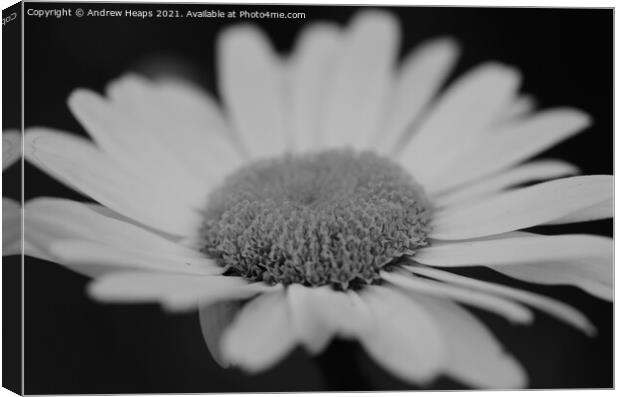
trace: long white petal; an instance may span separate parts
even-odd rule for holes
[[[437,168],[429,181],[428,190],[432,193],[441,193],[460,186],[464,186],[474,180],[500,171],[534,156],[581,131],[590,124],[590,117],[579,110],[567,108],[556,108],[538,113],[532,117],[516,120],[500,128],[493,128],[488,131],[478,140],[471,145],[463,145],[459,156],[449,159],[443,154],[443,149],[439,148],[432,155],[441,158],[444,164],[442,168]]]
[[[73,270],[91,277],[96,277],[100,275],[127,269],[136,271],[140,270],[158,272],[206,275],[221,274],[225,270],[218,266],[210,259],[159,253],[153,253],[81,240],[61,240],[50,245],[46,251],[57,262]],[[36,241],[36,232],[32,232],[35,236],[32,240]]]
[[[159,141],[182,167],[193,176],[199,178],[204,187],[215,184],[222,177],[240,165],[243,159],[239,144],[236,139],[215,100],[205,92],[192,85],[179,80],[170,80],[150,81],[137,75],[129,74],[113,81],[107,87],[107,94],[116,106],[117,111],[127,114],[133,120],[148,130],[152,139]]]
[[[552,261],[568,261],[576,259],[591,261],[595,264],[603,264],[611,270],[613,247],[613,240],[605,237],[590,235],[555,235],[551,236],[543,235],[526,234],[505,238],[447,242],[436,242],[417,251],[414,257],[415,261],[428,265],[449,267],[477,265],[537,263]],[[604,276],[611,276],[610,272]]]
[[[436,105],[429,112],[428,118],[423,121],[415,135],[399,154],[399,158],[403,165],[414,174],[419,181],[432,190],[436,174],[443,169],[445,165],[471,145],[479,141],[479,137],[498,117],[512,99],[520,83],[520,74],[513,69],[499,64],[487,64],[478,67],[461,78],[441,97]]]
[[[365,149],[369,147],[371,138],[378,126],[386,101],[393,66],[399,45],[398,24],[391,15],[377,11],[369,11],[360,14],[354,18],[344,38],[342,50],[331,86],[325,100],[325,114],[322,135],[326,141],[328,147],[338,147],[351,146],[358,149]]]
[[[578,170],[574,165],[562,161],[552,160],[542,160],[528,163],[497,174],[481,181],[467,186],[461,189],[440,196],[433,201],[438,207],[446,207],[452,205],[461,205],[474,199],[478,199],[492,194],[500,192],[510,187],[534,181],[541,181],[569,175],[577,174]]]
[[[428,247],[417,252],[414,259],[425,264],[437,266],[448,266],[486,265],[504,274],[530,282],[546,284],[565,284],[574,285],[602,299],[613,299],[613,240],[606,237],[587,235],[568,235],[546,236],[524,233],[515,233],[508,236],[461,242],[435,243]]]
[[[609,197],[609,198],[589,207],[580,209],[574,212],[560,218],[547,222],[547,224],[556,224],[573,223],[589,221],[612,218],[614,211],[614,202],[613,197]]]
[[[221,366],[225,368],[229,367],[230,363],[224,358],[221,348],[221,339],[224,332],[230,325],[243,306],[243,303],[239,301],[224,301],[213,303],[207,302],[199,306],[199,319],[204,340],[210,352],[213,359]]]
[[[605,274],[611,273],[611,266],[608,266],[607,271],[595,271],[592,269],[599,266],[592,266],[592,261],[574,259],[570,261],[554,262],[547,262],[536,264],[504,265],[490,265],[489,267],[508,276],[521,280],[533,283],[553,285],[570,285],[575,286],[592,295],[601,299],[613,302],[614,296],[613,278],[611,276],[605,277]]]
[[[207,131],[186,131],[194,136],[207,134],[216,131],[222,133],[228,131],[229,127],[214,98],[190,83],[179,79],[169,79],[150,80],[142,76],[130,73],[112,81],[106,86],[106,94],[111,100],[124,108],[127,114],[131,115],[145,125],[156,127],[153,119],[164,123],[168,127],[172,127],[177,120],[164,120],[163,115],[155,113],[162,112],[166,115],[180,113],[186,116],[190,116],[190,120],[183,120],[195,128],[208,127]],[[166,98],[169,103],[164,103]],[[165,133],[158,130],[157,133]]]
[[[164,191],[154,189],[129,170],[120,167],[88,141],[69,134],[46,129],[31,129],[25,136],[25,153],[26,159],[65,183],[120,213],[145,224],[169,233],[180,235],[191,235],[198,229],[202,217],[185,203],[181,203],[168,195],[170,191],[179,190],[179,186],[172,185]]]
[[[445,342],[447,374],[452,377],[472,387],[486,389],[486,388],[517,389],[525,387],[527,383],[527,376],[524,370],[512,355],[506,352],[489,330],[471,314],[456,304],[447,300],[415,294],[411,297],[422,306],[433,318],[437,322],[439,330]]]
[[[322,140],[320,126],[325,111],[324,106],[324,99],[332,82],[338,57],[340,57],[341,33],[336,25],[326,24],[319,24],[310,26],[301,33],[290,61],[292,70],[291,87],[291,125],[293,136],[293,144],[296,150],[303,151],[315,150],[321,147]]]
[[[142,123],[127,114],[125,107],[105,99],[94,92],[83,89],[78,89],[73,92],[69,98],[68,103],[71,111],[93,138],[97,145],[121,166],[139,175],[141,180],[146,181],[161,190],[167,189],[172,190],[169,194],[179,191],[177,201],[186,201],[191,205],[199,206],[205,202],[208,189],[207,183],[191,173],[191,169],[184,167],[185,162],[174,155],[168,146],[158,138],[158,134],[147,124]],[[182,192],[178,189],[170,188],[179,185],[183,187]],[[177,120],[178,124],[182,124],[182,120]],[[151,109],[153,113],[157,110]]]
[[[178,274],[136,272],[118,272],[99,277],[89,284],[88,291],[91,297],[102,302],[115,303],[159,303],[168,311],[182,311],[196,309],[199,304],[213,303],[220,301],[247,299],[257,294],[269,291],[273,288],[263,284],[249,284],[242,278],[223,276],[205,276]]]
[[[426,267],[404,265],[406,269],[416,274],[461,286],[463,287],[485,292],[521,302],[542,311],[579,329],[589,335],[593,335],[597,332],[592,323],[582,313],[570,306],[564,303],[548,297],[523,290],[499,284],[479,280],[437,269]]]
[[[395,375],[408,382],[423,383],[430,382],[439,375],[446,361],[446,347],[440,329],[428,312],[412,299],[396,289],[377,286],[372,286],[363,290],[361,296],[375,319],[359,336],[360,342],[368,353],[381,365]]]
[[[272,48],[267,37],[254,26],[246,25],[229,29],[220,34],[217,45],[218,55],[218,71],[221,92],[234,127],[239,134],[246,150],[255,158],[284,153],[290,146],[286,129],[286,116],[284,92],[283,67],[282,61]]]
[[[472,238],[502,233],[538,225],[559,219],[613,198],[613,176],[605,175],[571,177],[552,181],[512,191],[501,193],[474,203],[436,212],[430,237],[447,240]],[[611,216],[611,214],[600,214],[602,215]]]
[[[388,107],[383,126],[374,137],[374,148],[383,154],[392,154],[406,137],[407,130],[418,118],[427,107],[453,68],[459,54],[459,48],[453,40],[444,38],[429,41],[417,48],[408,55],[402,63],[392,86],[393,91],[388,100]]]
[[[261,295],[248,303],[236,317],[234,321],[223,334],[221,345],[224,358],[232,364],[237,365],[249,372],[253,373],[267,369],[275,364],[282,358],[292,351],[296,343],[295,335],[284,291],[279,291]]]
[[[203,254],[174,242],[144,228],[124,221],[105,212],[102,207],[95,204],[86,204],[66,199],[54,198],[37,198],[27,202],[25,219],[26,231],[26,240],[32,240],[36,237],[38,241],[30,241],[44,249],[48,248],[51,244],[64,240],[81,240],[106,244],[115,247],[155,254],[183,256],[201,258]]]
[[[16,130],[7,130],[2,133],[2,167],[3,171],[19,159],[20,155],[21,155],[22,141],[20,132]]]
[[[2,197],[2,256],[21,254],[22,216],[21,205],[17,201]]]
[[[310,288],[299,285],[290,285],[287,290],[288,301],[291,308],[292,323],[300,341],[310,353],[317,354],[323,350],[334,336],[340,336],[346,338],[353,338],[371,321],[370,314],[353,293],[339,292],[327,287]]]
[[[489,311],[503,317],[512,322],[519,323],[530,323],[533,319],[531,311],[525,307],[513,301],[485,293],[463,288],[453,285],[417,277],[402,273],[388,272],[382,272],[381,276],[385,280],[391,283],[407,290],[453,300]]]

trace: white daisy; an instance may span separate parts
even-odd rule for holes
[[[2,255],[12,255],[21,253],[21,206],[17,201],[3,196],[2,201]],[[2,133],[2,160],[3,172],[21,157],[21,149],[22,143],[19,131],[13,130],[7,130]]]
[[[591,335],[596,331],[584,315],[562,302],[522,290],[457,275],[450,268],[483,265],[515,278],[538,283],[574,285],[602,299],[612,300],[612,239],[591,235],[541,235],[517,230],[539,225],[587,221],[612,217],[612,175],[574,176],[576,167],[558,160],[525,161],[589,126],[590,119],[578,109],[562,108],[533,112],[531,99],[518,93],[520,76],[514,68],[496,63],[479,65],[439,93],[456,60],[458,49],[449,38],[429,41],[396,64],[399,41],[398,25],[391,16],[374,11],[358,14],[345,29],[326,23],[311,25],[302,32],[291,55],[277,55],[262,32],[249,24],[229,28],[218,37],[218,64],[221,107],[210,95],[179,81],[150,81],[132,74],[110,83],[104,96],[81,88],[69,96],[69,108],[94,141],[48,128],[29,128],[26,134],[26,159],[102,205],[41,197],[26,204],[26,241],[32,246],[30,254],[59,263],[94,278],[87,289],[90,296],[102,302],[158,302],[171,311],[199,309],[203,333],[216,361],[254,372],[270,368],[300,344],[312,355],[323,351],[333,337],[357,340],[377,362],[400,379],[423,385],[444,373],[466,384],[484,388],[518,388],[528,384],[524,370],[485,327],[460,304],[488,310],[517,324],[531,324],[537,308]],[[570,176],[525,187],[518,186],[565,176]]]

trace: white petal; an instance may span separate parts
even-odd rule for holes
[[[291,87],[291,126],[293,134],[293,146],[300,151],[308,151],[320,148],[322,140],[320,127],[324,112],[324,101],[332,81],[337,60],[340,55],[341,33],[336,26],[329,24],[317,24],[306,28],[302,33],[295,46],[295,50],[290,61],[292,70]]]
[[[286,129],[283,69],[282,62],[272,48],[267,37],[256,27],[245,25],[245,26],[230,28],[219,35],[218,44],[218,72],[220,83],[220,90],[234,126],[248,152],[254,157],[264,157],[283,153],[289,146]]]
[[[220,178],[240,165],[243,159],[239,142],[237,142],[214,99],[206,93],[191,85],[177,80],[165,80],[153,82],[136,75],[127,75],[110,83],[107,88],[107,94],[116,105],[116,109],[126,114],[150,132],[151,138],[160,142],[174,157],[175,161],[182,165],[185,170],[199,179],[205,187],[215,184]]]
[[[427,107],[453,68],[459,54],[458,46],[453,40],[442,38],[429,41],[412,51],[404,60],[392,85],[393,92],[390,96],[384,125],[374,137],[375,149],[384,154],[392,154],[406,137],[407,130]]]
[[[200,245],[198,244],[190,244],[185,242],[192,239],[197,240],[198,233],[189,237],[183,236],[175,236],[173,235],[141,223],[136,220],[119,213],[110,208],[94,203],[80,202],[92,211],[99,213],[105,217],[118,220],[122,222],[136,226],[142,229],[145,229],[154,234],[162,237],[168,240],[173,241],[185,247],[188,247],[193,250],[199,249]]]
[[[428,190],[432,193],[440,193],[459,186],[463,186],[477,179],[494,173],[519,163],[538,154],[577,133],[587,127],[590,123],[590,117],[578,110],[566,108],[558,108],[541,112],[531,117],[517,120],[507,124],[501,128],[490,129],[481,138],[469,146],[463,145],[459,156],[450,159],[445,157],[443,149],[439,148],[432,154],[441,158],[444,165],[441,169],[436,170],[429,182]]]
[[[511,299],[521,302],[542,311],[579,329],[591,336],[595,334],[596,330],[592,324],[582,313],[570,306],[564,303],[551,298],[524,290],[484,281],[479,280],[437,269],[426,267],[404,265],[406,269],[417,274],[461,286],[466,288],[470,288]]]
[[[120,167],[88,141],[69,134],[46,129],[30,129],[25,136],[25,153],[26,159],[65,183],[120,213],[145,224],[169,233],[180,235],[193,235],[198,228],[201,220],[200,215],[185,204],[175,201],[175,197],[169,197],[169,191],[182,190],[180,186],[171,185],[165,191],[153,189],[129,170]]]
[[[154,118],[164,123],[169,127],[173,127],[175,120],[164,120],[161,114],[155,114],[161,112],[172,114],[182,114],[191,118],[187,121],[196,131],[185,131],[193,136],[208,135],[212,132],[224,133],[228,131],[229,127],[215,100],[210,95],[187,82],[177,79],[160,79],[156,81],[149,80],[139,75],[127,74],[109,83],[106,89],[107,96],[114,102],[125,108],[126,112],[146,125],[155,126],[152,120]],[[199,131],[203,127],[209,127],[204,131]]]
[[[510,353],[506,353],[504,349],[482,323],[464,309],[447,300],[427,297],[416,294],[413,298],[423,306],[432,316],[436,322],[445,342],[447,374],[464,383],[475,388],[485,388],[517,389],[525,387],[527,383],[527,376],[524,370]]]
[[[482,240],[475,240],[448,242],[436,242],[417,251],[414,257],[415,261],[428,265],[449,267],[477,265],[538,263],[548,261],[567,261],[573,259],[592,261],[597,264],[603,264],[611,270],[613,246],[613,240],[605,237],[590,235],[556,235],[552,236],[529,234],[518,234],[514,237],[490,238]],[[610,277],[611,273],[604,275]]]
[[[614,203],[613,197],[609,197],[609,198],[589,207],[581,209],[560,218],[547,222],[547,224],[557,224],[572,223],[612,218],[614,213]]]
[[[391,288],[373,286],[364,289],[361,296],[371,312],[374,320],[359,336],[360,342],[368,353],[381,365],[394,375],[409,382],[422,383],[430,382],[437,377],[445,364],[446,357],[445,342],[441,336],[441,331],[427,311],[403,293]]]
[[[554,160],[542,160],[528,163],[497,174],[452,192],[440,196],[433,201],[439,207],[444,207],[456,204],[461,205],[476,199],[500,192],[508,188],[533,181],[541,181],[574,174],[579,171],[576,167],[566,162]]]
[[[19,159],[21,153],[22,143],[21,135],[19,131],[15,130],[7,130],[2,133],[2,167],[3,171]]]
[[[105,212],[101,206],[82,203],[66,199],[52,198],[36,198],[26,203],[26,213],[25,222],[27,234],[26,239],[43,249],[47,249],[51,244],[64,240],[81,240],[100,243],[119,248],[161,255],[183,256],[201,258],[203,254],[181,245],[134,224],[126,222]]]
[[[522,117],[530,113],[534,110],[536,106],[536,102],[534,98],[528,95],[522,95],[512,102],[506,110],[503,116],[506,120]]]
[[[230,364],[224,357],[221,350],[221,339],[224,332],[230,325],[243,306],[242,302],[236,301],[222,301],[224,302],[208,303],[199,307],[199,318],[203,337],[213,359],[222,367],[227,368]]]
[[[606,237],[587,235],[567,235],[545,236],[519,232],[515,237],[501,237],[497,239],[486,239],[478,241],[436,243],[417,252],[414,259],[421,263],[437,266],[448,266],[487,265],[498,271],[526,281],[547,284],[568,284],[577,286],[594,295],[603,299],[611,299],[613,283],[613,240]]]
[[[429,234],[432,238],[449,240],[473,238],[511,231],[534,226],[553,221],[606,201],[613,197],[613,176],[602,175],[572,177],[551,181],[512,191],[505,192],[465,205],[437,212],[433,224],[433,231]],[[601,214],[609,216],[612,214]]]
[[[2,197],[2,256],[21,254],[22,221],[21,210],[21,205],[17,201]]]
[[[487,64],[476,68],[453,84],[430,111],[428,117],[423,121],[415,135],[399,154],[399,158],[404,166],[413,173],[420,182],[431,189],[436,175],[440,171],[466,148],[479,141],[480,136],[498,117],[512,99],[520,83],[520,74],[513,69],[499,64]]]
[[[176,273],[205,275],[222,274],[224,269],[217,266],[211,259],[149,252],[81,240],[61,240],[50,245],[47,251],[41,250],[48,253],[54,261],[82,274],[92,277],[97,277],[101,275],[121,270],[146,271]],[[31,234],[36,235],[36,231]]]
[[[277,292],[260,295],[245,306],[222,336],[222,351],[226,360],[232,364],[238,365],[245,370],[252,373],[267,369],[275,364],[294,349],[296,342],[295,335],[284,291]]]
[[[490,265],[489,267],[508,276],[521,280],[533,283],[555,285],[570,285],[575,286],[596,297],[603,300],[612,301],[614,297],[613,280],[610,276],[606,278],[605,275],[611,273],[611,270],[593,271],[592,261],[575,259],[570,261],[554,262],[548,262],[533,264],[507,265]],[[607,269],[611,269],[610,265]]]
[[[185,201],[192,205],[198,206],[204,203],[208,190],[208,184],[193,174],[184,161],[175,156],[168,146],[158,138],[158,134],[149,125],[129,116],[124,105],[114,103],[105,99],[94,92],[83,89],[77,89],[71,95],[68,101],[71,111],[93,138],[97,145],[121,166],[139,175],[141,180],[146,181],[161,190],[169,189],[171,194],[177,193],[176,201]],[[182,192],[170,187],[183,186]],[[154,108],[149,111],[154,114],[158,111]],[[184,120],[177,120],[178,125]]]
[[[197,309],[199,303],[204,304],[230,300],[242,300],[272,289],[264,284],[248,284],[243,278],[224,276],[206,276],[164,273],[128,272],[119,272],[101,276],[88,285],[88,291],[91,297],[102,302],[115,303],[159,303],[166,309],[172,311],[180,311]]]
[[[299,285],[294,285],[287,287],[287,298],[290,305],[291,317],[291,321],[300,341],[311,354],[316,354],[324,350],[333,335],[333,326],[324,322],[321,314],[325,309],[325,305],[330,303],[326,298],[327,296],[324,288],[309,288]]]
[[[368,312],[354,294],[334,291],[329,287],[308,288],[300,285],[290,285],[287,290],[288,299],[291,310],[292,322],[299,339],[310,353],[317,354],[324,350],[331,338],[337,335],[347,338],[352,338],[369,323],[370,319]]]
[[[515,302],[485,293],[463,288],[457,286],[413,276],[406,273],[386,272],[382,272],[381,276],[385,280],[406,290],[454,300],[489,311],[501,316],[514,323],[530,323],[533,318],[531,311],[525,307]]]
[[[102,207],[94,204],[84,204],[64,199],[38,198],[28,202],[26,206],[25,227],[25,237],[29,255],[60,263],[80,273],[91,277],[125,268],[134,269],[139,268],[160,271],[211,274],[223,271],[200,253],[191,249],[180,245],[150,231],[106,214]]]
[[[369,11],[356,15],[345,35],[342,50],[329,91],[325,100],[325,114],[322,135],[325,139],[328,147],[340,147],[351,146],[358,149],[365,149],[369,147],[371,138],[376,130],[386,103],[392,70],[399,44],[398,24],[391,14],[376,11]]]
[[[31,245],[26,241],[24,241],[23,244],[23,253],[25,256],[29,256],[40,259],[53,262],[55,261],[55,258],[53,258],[47,253],[43,252],[39,250],[35,247]]]

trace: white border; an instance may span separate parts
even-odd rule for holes
[[[337,2],[325,0],[302,1],[298,0],[271,0],[267,1],[249,0],[237,2],[215,0],[211,1],[186,0],[182,1],[157,0],[152,1],[135,0],[131,1],[106,1],[110,3],[178,3],[229,4],[278,4],[321,5],[351,5],[410,6],[462,6],[485,7],[547,7],[570,8],[615,8],[616,2],[611,0],[591,0],[587,1],[571,0],[504,1],[474,1],[468,0],[430,1],[395,0],[387,1],[376,0],[372,1],[338,0]],[[469,391],[467,395],[482,395],[491,397],[524,393],[531,397],[546,396],[581,396],[585,393],[601,394],[616,393],[612,390],[607,391],[583,390],[558,390],[554,391],[516,391],[510,392],[498,391]],[[397,392],[373,393],[392,397],[419,396],[442,396],[452,392],[419,392]],[[618,91],[618,82],[614,77],[614,133],[615,131],[615,117],[618,113],[618,103],[615,96]],[[618,305],[614,305],[614,363],[616,358],[615,351],[615,343],[618,330],[615,323],[618,318]],[[618,65],[617,45],[618,41],[618,33],[614,28],[614,65]],[[263,397],[310,394],[310,393],[259,393]],[[13,0],[0,0],[0,4],[3,9],[17,3]],[[311,393],[311,394],[334,397],[342,396],[344,393]],[[618,366],[614,365],[614,385],[618,384],[619,375]],[[247,395],[228,393],[226,394],[208,394],[214,396],[233,397]],[[0,387],[0,397],[16,395]],[[64,2],[98,3],[98,1],[87,0],[89,1],[66,1]],[[620,188],[615,186],[614,197],[619,197]],[[348,395],[372,395],[369,393],[346,393]],[[55,2],[53,1],[40,1],[32,0],[27,3],[46,2]],[[614,160],[614,175],[618,172],[617,165]],[[186,396],[186,394],[167,394],[167,396]],[[139,394],[144,397],[159,396],[162,394],[155,395]],[[614,154],[618,144],[614,138]],[[620,278],[616,272],[616,284]],[[617,231],[614,223],[614,236]],[[0,55],[0,73],[2,60]],[[618,258],[614,254],[615,264]],[[2,365],[0,362],[0,380]],[[614,27],[615,25],[615,10],[614,12]],[[71,395],[80,397],[82,395]]]

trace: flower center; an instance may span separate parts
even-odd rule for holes
[[[387,159],[368,152],[358,153],[346,150],[331,150],[318,153],[295,156],[290,155],[251,163],[230,175],[210,197],[201,233],[204,241],[202,251],[228,270],[226,274],[241,276],[249,280],[287,284],[298,283],[309,286],[331,285],[338,289],[358,288],[378,281],[380,271],[404,255],[413,255],[417,249],[426,245],[430,218],[430,206],[422,189],[404,169]]]

